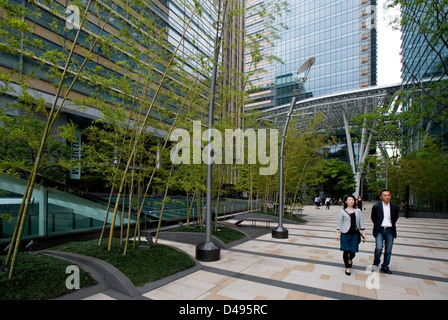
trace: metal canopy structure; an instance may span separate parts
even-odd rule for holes
[[[297,124],[300,130],[305,130],[312,119],[316,117],[319,113],[323,114],[324,120],[321,126],[322,129],[335,128],[340,128],[345,126],[344,118],[345,116],[349,119],[354,116],[373,112],[376,108],[385,104],[398,91],[402,88],[400,83],[395,85],[369,87],[361,89],[345,91],[323,96],[310,98],[303,100],[297,101],[293,112],[292,117],[301,119]],[[274,123],[280,128],[284,126],[290,105],[288,104],[261,111],[263,112],[259,120],[267,120]]]
[[[300,131],[305,131],[312,120],[319,114],[323,114],[324,118],[319,128],[326,130],[334,130],[344,128],[345,132],[350,163],[356,182],[356,190],[354,194],[356,198],[360,191],[360,180],[362,175],[363,169],[359,164],[364,162],[369,152],[370,145],[372,138],[372,130],[369,130],[365,124],[362,125],[362,135],[357,152],[358,156],[357,163],[355,163],[355,152],[350,131],[350,120],[353,116],[367,114],[372,112],[377,108],[383,106],[389,102],[398,91],[402,88],[401,84],[395,85],[369,87],[361,89],[346,91],[333,94],[303,100],[296,102],[291,116],[300,119],[295,123]],[[277,128],[281,128],[287,120],[290,109],[288,105],[283,105],[278,107],[265,110],[259,120],[273,122]]]

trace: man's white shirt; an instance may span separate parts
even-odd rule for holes
[[[386,205],[383,201],[382,205],[383,209],[383,220],[381,226],[384,227],[392,227],[391,216],[390,203]]]

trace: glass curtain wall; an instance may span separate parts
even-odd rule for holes
[[[376,1],[356,0],[337,0],[333,1],[319,0],[298,0],[289,2],[289,13],[282,16],[279,22],[283,23],[289,28],[280,32],[279,38],[272,49],[283,62],[268,67],[262,80],[258,81],[261,87],[258,92],[267,92],[262,95],[253,94],[249,107],[264,109],[271,107],[290,103],[292,95],[293,83],[298,68],[307,60],[312,57],[316,57],[316,62],[311,69],[305,87],[307,94],[300,98],[314,97],[333,93],[341,91],[376,85]],[[258,31],[255,23],[252,27],[248,21],[248,31],[254,32]],[[269,1],[258,1],[264,4]]]

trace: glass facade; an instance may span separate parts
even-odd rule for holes
[[[101,107],[107,105],[131,115],[136,122],[141,119],[136,112],[147,113],[149,103],[158,94],[150,114],[148,128],[158,138],[165,138],[167,125],[171,123],[187,95],[194,96],[188,104],[189,119],[207,121],[211,71],[216,31],[212,25],[217,19],[214,1],[172,0],[130,0],[118,1],[107,0],[103,1],[91,1],[87,18],[79,34],[65,85],[69,86],[76,72],[93,46],[82,73],[68,96],[68,100],[54,127],[73,122],[80,132],[95,120],[104,120]],[[55,99],[56,87],[79,28],[67,23],[77,14],[70,0],[45,1],[8,0],[1,3],[0,72],[11,77],[4,77],[0,83],[0,111],[11,117],[20,116],[19,111],[10,107],[20,101],[20,93],[25,86],[34,101],[44,101],[45,107],[50,108]],[[28,215],[26,236],[44,236],[101,227],[104,219],[103,208],[86,215],[89,205],[79,208],[69,193],[57,194],[50,190],[43,193],[36,189],[36,198]],[[224,61],[223,65],[242,73],[242,43],[238,30],[244,26],[243,16],[237,9],[244,4],[240,0],[228,1],[228,10],[237,12],[226,25],[220,59]],[[3,238],[10,236],[23,194],[23,190],[14,191],[0,185],[0,214],[8,213],[14,220],[0,219],[0,233]],[[241,79],[231,78],[236,72],[227,71],[227,78],[222,70],[220,76],[224,85],[241,86]],[[81,14],[89,1],[82,0],[78,2]],[[239,113],[235,106],[229,103],[228,113]],[[6,22],[8,16],[15,16],[17,23]],[[172,58],[172,68],[164,75]],[[82,143],[88,142],[83,132]],[[15,80],[20,77],[26,86]],[[100,41],[94,42],[100,33]],[[198,81],[192,86],[195,77]]]
[[[447,78],[448,46],[446,40],[446,31],[442,28],[448,16],[448,8],[446,4],[436,1],[402,6],[402,16],[406,22],[402,29],[402,75],[403,87],[408,89],[408,103],[404,105],[402,109],[421,114],[421,120],[410,125],[404,124],[405,135],[409,138],[408,147],[412,150],[418,149],[423,138],[428,135],[440,138],[443,146],[448,146],[448,134],[446,117],[442,116],[447,112],[441,93],[446,92]],[[424,93],[422,88],[426,88]]]
[[[307,93],[300,98],[324,95],[346,90],[376,85],[376,33],[375,24],[376,1],[356,0],[338,0],[334,1],[316,0],[289,1],[290,12],[281,16],[279,21],[287,26],[287,30],[280,30],[279,37],[274,46],[265,50],[275,50],[275,54],[284,62],[266,67],[263,77],[253,81],[260,86],[259,91],[265,94],[252,94],[252,99],[248,107],[264,109],[290,103],[294,77],[299,67],[307,60],[312,57],[316,57],[316,62],[311,69],[305,87]],[[256,27],[252,29],[248,22],[248,32],[258,31]],[[262,3],[268,1],[258,1]]]
[[[88,231],[99,231],[102,227],[107,214],[107,227],[112,223],[112,212],[107,213],[107,198],[87,198],[55,190],[51,187],[42,185],[36,185],[25,222],[23,239],[37,239],[50,236],[64,235]],[[0,175],[0,246],[9,243],[14,231],[17,220],[17,216],[27,184],[26,180],[8,177],[7,175]],[[163,211],[164,221],[179,221],[186,218],[190,209],[190,215],[193,221],[197,214],[196,208],[191,208],[185,198],[176,198],[162,206],[163,198],[150,197],[143,209],[144,217],[144,222],[156,224]],[[215,200],[212,205],[223,214],[229,214],[248,210],[249,206],[248,200],[222,199],[219,202]],[[128,222],[126,213],[122,219],[117,219],[116,224],[126,226]],[[131,215],[131,223],[135,223],[137,209],[135,206]]]
[[[181,98],[187,89],[178,85],[179,74],[193,76],[202,71],[197,88],[203,92],[207,90],[209,77],[204,70],[203,58],[212,56],[215,34],[212,24],[216,17],[211,1],[201,2],[201,8],[195,8],[193,13],[193,1],[186,0],[162,1],[151,1],[103,1],[99,4],[95,2],[89,7],[89,16],[79,36],[78,42],[79,48],[73,56],[73,63],[69,70],[74,73],[83,60],[92,43],[94,37],[100,33],[104,42],[99,41],[92,51],[93,58],[88,61],[84,68],[84,80],[96,75],[111,79],[109,89],[102,88],[93,81],[78,81],[73,88],[76,98],[87,99],[95,95],[114,104],[124,106],[129,109],[136,109],[136,103],[133,98],[145,95],[140,78],[157,83],[173,54],[177,54],[175,63],[182,66],[169,73],[155,107],[151,113],[153,118],[167,123],[173,122],[166,110],[176,112]],[[34,2],[18,0],[8,0],[8,4],[19,8],[23,2],[26,14],[22,18],[30,28],[23,39],[17,34],[15,40],[23,42],[21,50],[27,50],[28,54],[22,56],[16,53],[0,50],[0,66],[8,70],[14,69],[36,78],[31,87],[45,93],[54,94],[54,90],[50,84],[55,80],[51,75],[50,70],[56,63],[60,70],[64,67],[63,59],[57,61],[47,53],[52,52],[66,56],[77,32],[77,28],[67,29],[67,19],[73,14],[68,8],[69,2],[38,0]],[[122,88],[118,88],[118,78],[128,76],[131,90],[135,93],[125,97],[121,94]],[[198,107],[197,117],[207,119],[207,115]],[[180,94],[178,99],[164,93],[168,91]],[[154,90],[149,90],[148,101],[154,94]],[[208,95],[203,95],[205,106]],[[17,31],[7,28],[12,34]],[[113,12],[108,19],[109,12]]]
[[[402,34],[402,79],[404,84],[407,84],[419,81],[426,81],[439,80],[447,74],[444,70],[444,66],[448,58],[448,47],[445,41],[441,41],[434,39],[440,35],[429,32],[422,33],[420,28],[435,29],[436,19],[430,17],[432,14],[426,15],[429,5],[428,3],[423,2],[418,6],[402,8],[402,15],[412,17],[412,19],[403,27]],[[445,8],[445,19],[447,14],[448,8]],[[438,19],[444,20],[442,14]]]
[[[70,194],[55,190],[50,187],[46,187],[42,185],[36,185],[33,192],[33,195],[27,215],[24,227],[24,239],[57,235],[89,230],[99,230],[103,225],[106,214],[106,204],[96,202]],[[26,187],[27,181],[22,179],[12,178],[6,175],[0,175],[0,212],[3,216],[0,219],[0,243],[9,241],[13,234],[17,221],[17,213],[19,210]],[[131,222],[135,222],[135,216],[132,216]],[[111,219],[107,221],[110,226]],[[126,222],[128,218],[124,218]]]

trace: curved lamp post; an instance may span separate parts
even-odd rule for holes
[[[299,68],[297,72],[297,76],[303,73],[304,75],[303,77],[299,77],[295,82],[295,86],[299,85],[298,88],[293,90],[293,97],[291,103],[290,109],[288,113],[283,132],[282,137],[280,153],[280,161],[279,184],[279,206],[278,227],[272,230],[272,238],[284,239],[288,238],[288,230],[283,227],[283,211],[284,207],[283,190],[283,166],[284,146],[288,125],[297,100],[298,96],[302,91],[303,85],[307,80],[307,77],[310,69],[315,62],[315,57],[309,59]]]
[[[196,246],[196,259],[200,261],[216,261],[220,260],[220,247],[212,241],[211,237],[212,219],[212,164],[210,160],[211,156],[211,148],[212,128],[214,120],[214,95],[216,83],[218,59],[219,59],[220,45],[221,39],[220,32],[222,28],[223,22],[219,20],[220,19],[221,5],[224,4],[224,11],[225,9],[226,1],[220,0],[215,0],[214,3],[215,10],[218,12],[218,21],[214,22],[213,26],[216,30],[216,34],[214,48],[214,62],[210,89],[209,112],[209,128],[208,133],[209,149],[207,153],[208,158],[207,167],[207,175],[206,186],[207,190],[206,195],[206,224],[205,241]]]

